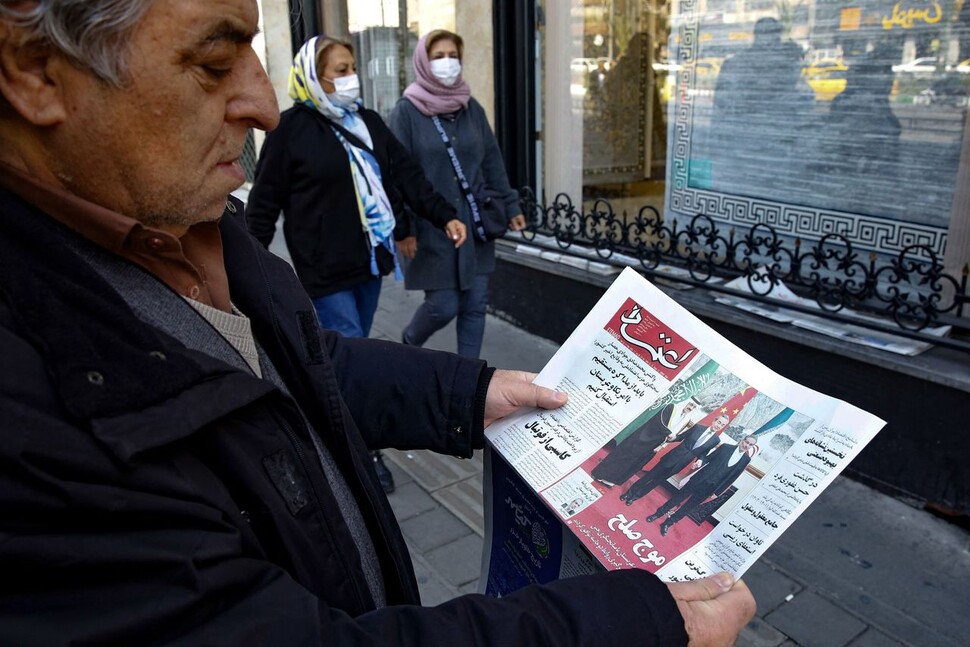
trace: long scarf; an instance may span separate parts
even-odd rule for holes
[[[355,135],[368,147],[373,147],[372,138],[366,125],[358,113],[361,100],[346,107],[336,105],[331,102],[320,84],[316,66],[316,45],[319,37],[313,37],[304,44],[294,58],[289,77],[288,93],[291,98],[320,112],[324,117],[339,124]]]
[[[452,113],[467,107],[470,99],[470,89],[467,83],[459,77],[458,81],[452,86],[444,85],[431,71],[426,44],[428,35],[426,34],[419,39],[413,55],[413,64],[416,80],[406,88],[403,94],[422,114],[429,116]]]
[[[354,184],[357,203],[363,230],[367,233],[370,243],[370,270],[372,275],[381,276],[376,260],[374,249],[381,245],[389,252],[394,260],[395,279],[403,281],[403,275],[398,262],[393,234],[395,220],[392,209],[383,186],[380,168],[376,158],[369,152],[353,145],[338,131],[334,129],[335,134],[346,150],[350,163]]]

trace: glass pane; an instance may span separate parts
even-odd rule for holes
[[[357,0],[346,4],[351,41],[354,45],[361,86],[361,94],[365,106],[376,111],[386,120],[406,85],[414,79],[409,57],[418,37],[400,29],[401,9],[407,9],[392,1]]]
[[[666,160],[666,104],[671,88],[666,82],[670,67],[666,55],[669,27],[666,0],[603,0],[596,2],[573,2],[573,28],[582,56],[570,60],[574,109],[580,111],[583,134],[582,160],[583,195],[588,199],[604,196],[613,198],[661,196],[663,192],[656,189],[663,180]]]
[[[735,224],[769,223],[784,232],[816,240],[827,233],[845,233],[864,247],[889,253],[918,242],[942,252],[950,220],[970,90],[970,46],[966,13],[960,1],[871,0],[848,3],[824,0],[739,3],[735,0],[675,0],[671,48],[676,58],[677,81],[670,133],[674,174],[668,187],[668,214],[687,217],[702,212]]]

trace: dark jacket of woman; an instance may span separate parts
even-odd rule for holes
[[[418,236],[418,253],[407,265],[405,283],[408,290],[451,289],[469,289],[476,275],[492,273],[495,267],[494,241],[483,242],[474,237],[474,225],[470,207],[460,185],[446,148],[431,118],[422,114],[407,98],[401,98],[389,118],[390,127],[403,145],[421,165],[435,190],[457,209],[468,233],[468,240],[456,250],[447,237],[420,219],[410,219],[411,235]],[[500,195],[509,219],[520,212],[518,193],[510,187],[501,154],[482,107],[473,97],[467,107],[450,116],[442,116],[440,121],[454,147],[463,172],[472,187],[483,181],[491,190]]]
[[[348,155],[335,134],[329,120],[306,106],[297,105],[282,113],[279,126],[268,134],[262,148],[246,210],[249,231],[266,247],[271,243],[280,211],[284,217],[284,235],[297,275],[312,299],[351,288],[372,278],[370,267],[370,242],[362,227]],[[367,126],[373,142],[373,152],[381,168],[383,184],[396,215],[400,220],[404,202],[412,211],[428,219],[428,227],[440,229],[455,216],[455,209],[433,190],[423,172],[375,112],[362,108],[359,113]],[[382,247],[376,251],[379,268],[386,274],[393,268],[392,258]],[[352,135],[343,134],[349,141]]]
[[[497,645],[686,644],[683,622],[666,587],[644,571],[621,571],[606,577],[575,577],[545,588],[529,587],[502,600],[468,595],[429,609],[417,609],[418,590],[404,541],[372,469],[366,445],[428,448],[464,457],[482,446],[484,362],[375,340],[345,338],[317,327],[312,306],[286,263],[262,249],[246,232],[233,204],[220,224],[233,302],[250,317],[256,338],[285,383],[286,389],[186,345],[140,318],[79,249],[91,244],[0,188],[0,473],[0,643],[21,645],[377,645],[449,647],[471,643]],[[327,447],[357,502],[381,565],[388,606],[377,610],[366,589],[355,550],[314,446],[314,438]],[[181,298],[159,282],[148,296],[192,310]]]

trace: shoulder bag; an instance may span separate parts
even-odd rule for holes
[[[505,206],[500,195],[488,188],[483,179],[475,187],[471,186],[462,170],[455,150],[444,129],[438,116],[434,115],[432,120],[445,146],[462,190],[470,207],[474,223],[474,235],[481,241],[492,240],[503,237],[508,229],[509,221],[505,211]]]

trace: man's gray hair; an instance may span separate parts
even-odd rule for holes
[[[153,0],[13,0],[0,0],[0,20],[10,21],[27,31],[27,41],[52,46],[77,65],[89,70],[100,79],[114,86],[121,86],[127,79],[128,45],[137,25]]]

